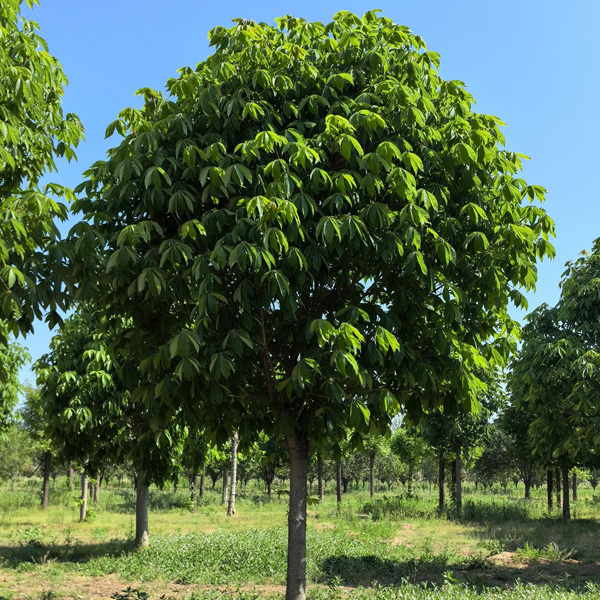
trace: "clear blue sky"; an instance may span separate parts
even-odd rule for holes
[[[329,21],[338,10],[350,10],[360,15],[372,8],[381,8],[385,16],[409,27],[424,38],[429,48],[442,54],[442,76],[464,81],[476,100],[478,111],[494,114],[506,122],[507,147],[532,157],[524,171],[525,179],[548,188],[547,210],[557,223],[557,258],[540,266],[537,293],[530,295],[530,309],[543,302],[555,303],[558,298],[558,285],[565,261],[574,258],[600,234],[600,225],[596,176],[600,159],[600,34],[600,2],[593,0],[434,0],[411,1],[312,0],[277,2],[269,0],[208,2],[197,0],[106,0],[97,3],[78,0],[41,0],[41,6],[25,14],[37,21],[52,53],[59,58],[70,81],[64,104],[66,111],[78,113],[86,130],[86,142],[80,147],[78,164],[62,165],[54,179],[73,187],[81,181],[81,171],[103,156],[109,145],[104,139],[104,130],[122,108],[140,103],[134,92],[141,87],[164,89],[165,82],[182,66],[193,66],[208,55],[207,31],[217,25],[226,25],[237,17],[272,23],[275,17],[290,14],[313,20]],[[35,334],[24,340],[34,359],[46,352],[51,335],[43,324],[37,324]],[[23,370],[23,379],[34,380],[29,368]]]

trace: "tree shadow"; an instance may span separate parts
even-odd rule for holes
[[[113,557],[126,555],[135,551],[135,545],[133,541],[125,540],[113,540],[99,543],[47,544],[38,543],[15,546],[0,546],[0,566],[8,568],[17,568],[26,563],[42,565],[52,562],[61,563],[85,563],[100,557]]]
[[[318,582],[354,587],[391,586],[406,583],[439,585],[449,581],[467,584],[479,590],[494,588],[506,589],[515,586],[517,582],[538,585],[551,585],[556,588],[572,591],[585,590],[588,582],[600,583],[600,564],[595,561],[579,562],[571,559],[551,561],[540,561],[527,564],[500,563],[479,558],[459,563],[442,559],[397,561],[380,558],[372,555],[358,556],[341,555],[324,559],[320,565],[323,575]]]

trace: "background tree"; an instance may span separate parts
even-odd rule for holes
[[[66,218],[66,207],[54,199],[61,196],[69,200],[73,197],[70,189],[51,183],[40,189],[39,182],[42,175],[55,169],[55,159],[63,157],[69,160],[75,158],[74,150],[82,136],[82,127],[74,114],[64,115],[61,106],[66,78],[58,61],[49,54],[47,45],[37,32],[37,24],[20,17],[21,0],[7,0],[0,6],[0,28],[3,34],[0,49],[0,79],[2,90],[0,96],[0,282],[0,383],[6,378],[7,344],[9,334],[26,334],[32,330],[34,318],[42,319],[44,309],[50,309],[50,323],[58,320],[57,309],[65,309],[63,289],[66,274],[60,270],[62,259],[61,251],[52,245],[58,238],[57,222]],[[38,2],[27,0],[30,8]]]
[[[405,425],[395,431],[390,441],[390,449],[395,455],[407,465],[407,493],[408,497],[412,497],[413,493],[413,487],[414,469],[420,462],[428,451],[428,446],[418,431],[413,427]]]

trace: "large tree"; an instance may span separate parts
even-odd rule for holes
[[[69,189],[56,184],[47,184],[42,190],[39,184],[43,175],[54,170],[57,157],[74,158],[74,150],[82,136],[82,128],[76,116],[63,113],[61,105],[66,79],[59,62],[50,55],[46,43],[37,33],[37,24],[20,17],[21,0],[4,0],[0,6],[0,160],[0,381],[3,377],[4,346],[10,334],[24,334],[31,331],[34,319],[43,317],[44,309],[51,309],[50,322],[58,320],[57,309],[64,308],[63,275],[60,269],[62,258],[61,251],[55,247],[48,249],[58,237],[57,221],[66,219],[66,207],[55,199],[63,197],[68,200],[73,196]],[[30,9],[37,0],[27,0]]]
[[[551,252],[552,221],[532,201],[543,198],[543,189],[518,177],[522,156],[504,149],[499,119],[472,111],[472,98],[459,82],[442,80],[437,71],[439,57],[408,29],[370,11],[362,18],[340,11],[328,25],[290,17],[278,18],[276,27],[239,19],[232,28],[217,27],[209,35],[215,52],[194,69],[186,68],[168,83],[169,97],[145,88],[143,110],[126,109],[111,127],[125,138],[88,172],[77,207],[85,220],[72,231],[81,255],[74,270],[81,281],[80,294],[131,319],[132,326],[119,351],[139,359],[145,382],[138,392],[142,399],[159,403],[167,414],[178,403],[221,443],[237,430],[243,442],[261,431],[285,438],[290,460],[290,491],[287,599],[303,599],[306,579],[306,478],[309,442],[339,441],[350,428],[352,444],[361,445],[363,433],[385,431],[402,405],[413,415],[442,401],[468,404],[484,386],[473,369],[490,361],[502,362],[513,346],[517,328],[507,312],[508,301],[524,302],[519,288],[532,288],[536,278],[536,260]]]

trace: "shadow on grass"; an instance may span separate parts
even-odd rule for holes
[[[49,562],[68,563],[84,563],[103,556],[113,557],[122,556],[135,551],[135,544],[128,540],[113,540],[105,542],[94,543],[54,544],[31,544],[16,546],[0,546],[0,566],[10,568],[18,568],[25,564],[32,564],[43,565]]]
[[[359,557],[342,555],[325,559],[321,565],[323,575],[318,582],[355,587],[368,587],[373,585],[392,586],[405,583],[420,584],[426,583],[439,585],[449,581],[467,584],[481,590],[497,588],[512,588],[517,582],[538,585],[551,585],[559,589],[574,591],[585,591],[587,582],[600,583],[600,564],[596,562],[580,562],[573,560],[540,561],[529,564],[498,564],[490,560],[479,559],[460,563],[447,562],[442,559],[424,562],[416,560],[401,562],[383,559],[375,556],[365,556]]]

